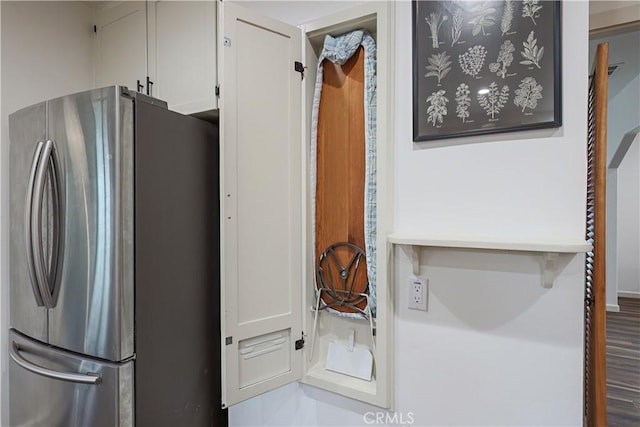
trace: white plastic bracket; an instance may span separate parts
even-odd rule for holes
[[[541,273],[542,277],[542,286],[545,288],[551,288],[556,277],[558,273],[558,265],[559,253],[551,252],[544,252],[542,255],[542,269]]]

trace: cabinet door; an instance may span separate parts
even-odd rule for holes
[[[200,112],[217,108],[217,97],[214,92],[217,81],[216,58],[216,2],[210,1],[157,1],[149,3],[150,76],[154,83],[154,96],[167,101],[170,109],[185,114]]]
[[[114,6],[108,6],[98,11],[96,27],[97,36],[96,47],[96,87],[103,87],[116,84],[126,86],[130,89],[137,89],[138,79],[142,85],[146,85],[147,67],[147,30],[146,5],[144,1],[121,2]]]
[[[296,341],[302,339],[302,279],[303,253],[302,236],[303,192],[301,125],[301,75],[294,71],[294,61],[301,61],[301,30],[264,17],[225,1],[221,6],[221,40],[219,44],[221,88],[220,111],[221,135],[221,210],[223,362],[223,404],[228,406],[301,378],[302,370],[302,350],[296,350]]]

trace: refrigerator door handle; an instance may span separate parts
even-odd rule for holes
[[[38,375],[54,379],[76,383],[85,384],[96,385],[101,383],[101,375],[94,373],[89,373],[85,374],[62,372],[46,368],[35,364],[29,361],[20,354],[21,349],[15,341],[13,340],[9,349],[10,356],[16,364],[29,371]]]
[[[40,141],[37,146],[33,159],[30,174],[29,182],[27,188],[25,216],[27,259],[29,274],[31,278],[31,284],[35,299],[38,306],[45,306],[39,289],[38,279],[35,268],[34,249],[32,244],[33,240],[33,232],[32,225],[34,216],[33,213],[33,194],[37,169],[41,155],[44,142]]]
[[[40,292],[41,297],[45,307],[50,308],[54,307],[51,290],[48,284],[44,258],[44,250],[42,242],[42,213],[43,195],[48,167],[53,144],[49,139],[44,145],[35,177],[35,181],[33,189],[33,202],[31,220],[31,245],[34,257],[35,272]]]
[[[50,154],[50,166],[52,187],[52,198],[54,205],[54,219],[53,234],[52,238],[53,242],[52,248],[53,252],[49,275],[48,278],[52,295],[51,308],[55,307],[60,288],[60,275],[62,268],[64,250],[63,247],[65,205],[64,196],[64,187],[61,174],[62,171],[57,151],[52,141],[52,150]]]

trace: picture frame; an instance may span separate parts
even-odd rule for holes
[[[413,81],[413,142],[536,129],[558,127],[562,126],[561,47],[561,2],[557,0],[499,0],[495,1],[429,0],[412,0]]]

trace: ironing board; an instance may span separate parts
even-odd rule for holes
[[[316,303],[309,357],[312,358],[320,310],[343,317],[368,320],[375,355],[374,321],[376,302],[376,199],[376,48],[374,39],[366,31],[358,30],[338,37],[326,36],[323,49],[319,57],[312,115],[311,149],[310,166],[312,229],[312,245],[316,262]]]
[[[355,318],[366,318],[375,315],[376,297],[376,121],[376,48],[374,39],[364,30],[358,30],[338,37],[326,36],[323,50],[319,58],[312,117],[311,154],[310,158],[312,206],[312,242],[317,272],[323,267],[319,264],[334,260],[335,264],[345,266],[354,255],[352,245],[364,251],[364,259],[350,285],[350,291],[367,296],[355,304],[337,305],[335,298],[321,293],[322,285],[316,276],[316,291],[322,308],[340,316]],[[324,270],[326,280],[337,283],[340,272]],[[332,257],[322,257],[327,251],[332,252]]]
[[[342,66],[327,60],[323,62],[323,82],[318,114],[316,158],[317,162],[316,187],[315,260],[325,260],[324,274],[331,277],[325,277],[324,282],[341,283],[341,272],[337,264],[346,266],[354,254],[350,245],[342,245],[335,247],[331,257],[322,258],[322,254],[329,246],[341,242],[347,242],[359,248],[365,248],[364,227],[365,144],[364,89],[364,47],[359,47],[354,55]],[[324,304],[342,313],[355,313],[366,308],[366,298],[358,298],[352,306],[342,305],[326,291],[321,297]],[[359,268],[351,272],[350,289],[356,293],[368,293],[368,280],[366,268],[366,259],[362,259]]]

